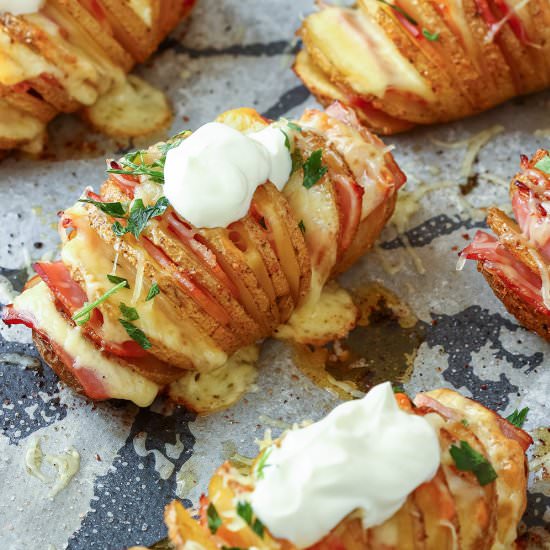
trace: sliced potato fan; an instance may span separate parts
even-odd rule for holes
[[[355,109],[358,118],[380,133],[394,133],[403,131],[415,124],[430,124],[459,119],[490,108],[513,97],[545,89],[550,83],[548,20],[550,9],[546,0],[519,2],[508,0],[470,0],[441,2],[434,0],[360,0],[352,7],[320,3],[318,11],[305,17],[299,32],[305,48],[297,54],[294,70],[320,102],[325,105],[336,99]]]

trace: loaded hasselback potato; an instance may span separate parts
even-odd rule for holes
[[[139,2],[124,0],[2,0],[0,4],[0,152],[16,148],[38,153],[43,146],[46,125],[57,113],[79,111],[96,128],[110,135],[126,137],[144,135],[165,126],[170,121],[171,111],[163,94],[137,77],[125,75],[136,62],[141,62],[151,55],[161,41],[190,11],[196,0],[147,0]]]
[[[516,317],[519,323],[550,341],[550,153],[546,150],[539,150],[530,161],[525,155],[521,160],[521,171],[511,180],[510,193],[515,221],[497,208],[491,208],[488,213],[487,222],[497,237],[478,230],[472,243],[461,252],[461,257],[458,268],[461,268],[467,259],[477,261],[478,270],[482,273],[496,295],[503,303],[509,312]]]
[[[353,107],[361,121],[379,133],[390,134],[406,130],[414,125],[437,123],[459,119],[493,107],[515,96],[531,93],[548,87],[550,83],[550,2],[544,0],[359,0],[353,7],[332,6],[320,1],[318,11],[306,17],[299,32],[304,44],[295,61],[295,71],[321,103],[327,104],[336,99]]]
[[[184,132],[169,141],[109,162],[108,178],[98,195],[89,189],[77,204],[61,213],[59,227],[62,242],[61,261],[35,263],[36,277],[30,280],[25,291],[3,312],[4,323],[28,325],[43,359],[69,384],[92,399],[124,398],[146,407],[163,388],[175,400],[201,411],[203,406],[189,395],[201,385],[220,384],[238,394],[245,372],[258,354],[252,345],[279,330],[299,333],[300,320],[313,316],[325,299],[332,306],[343,305],[344,313],[356,311],[344,292],[326,284],[331,277],[353,264],[372,245],[394,209],[396,193],[406,179],[383,143],[358,123],[354,113],[336,102],[325,111],[309,110],[297,121],[270,122],[251,109],[232,110],[194,132]]]
[[[165,516],[170,540],[176,550],[199,548],[206,550],[229,548],[348,550],[355,549],[390,550],[482,550],[515,548],[518,525],[526,506],[527,467],[524,453],[532,442],[529,435],[491,410],[451,390],[443,389],[418,394],[412,403],[405,394],[394,394],[388,382],[373,388],[363,399],[342,404],[321,421],[300,429],[289,431],[276,441],[264,442],[263,449],[249,471],[244,472],[227,463],[220,467],[209,482],[208,495],[201,498],[198,523],[178,501],[167,506]]]

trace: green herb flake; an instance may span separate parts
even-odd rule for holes
[[[222,521],[213,503],[209,503],[207,510],[207,519],[208,527],[211,533],[214,535],[222,524]]]
[[[114,284],[118,284],[122,282],[126,282],[126,288],[130,288],[130,286],[127,279],[110,274],[106,276],[108,280]]]
[[[465,426],[465,427],[469,427],[470,424],[468,420],[464,418],[460,420],[461,424]]]
[[[135,341],[145,350],[151,349],[152,345],[143,331],[134,325],[129,321],[125,319],[120,318],[119,321],[126,331],[129,337]]]
[[[304,130],[299,125],[292,121],[287,121],[287,124],[288,128],[294,131],[300,132],[300,133]]]
[[[518,428],[522,428],[523,425],[526,419],[526,417],[529,411],[529,407],[526,407],[518,411],[516,408],[513,413],[506,417],[506,421],[507,420]]]
[[[303,220],[300,220],[299,224],[298,222],[298,227],[302,233],[303,234],[305,234],[306,230],[306,228]]]
[[[404,394],[406,393],[404,388],[403,385],[399,384],[392,384],[392,389],[394,394],[398,394],[400,393]]]
[[[285,146],[290,153],[291,151],[291,146],[288,134],[283,130],[281,128],[280,130],[284,137],[284,142]]]
[[[255,470],[255,475],[256,479],[260,480],[264,478],[264,469],[270,466],[267,461],[272,451],[272,447],[268,447],[270,448],[265,449],[258,461]]]
[[[424,28],[423,30],[422,28],[422,33],[425,38],[430,41],[436,41],[439,39],[440,33],[438,32],[433,33],[428,30]]]
[[[107,203],[107,202],[96,201],[91,199],[81,199],[77,202],[87,203],[96,206],[100,210],[106,214],[113,217],[121,218],[126,216],[126,207],[122,203],[118,202]]]
[[[150,288],[146,298],[145,301],[149,301],[153,299],[159,294],[160,294],[160,289],[157,283],[155,281]]]
[[[386,0],[377,0],[381,3],[389,7],[395,11],[403,16],[407,21],[416,26],[418,26],[418,25],[417,21],[404,10],[398,6],[395,5],[391,3]]]
[[[475,475],[479,483],[483,486],[492,482],[498,477],[496,472],[491,464],[483,455],[476,451],[465,441],[460,441],[460,446],[451,445],[450,449],[450,453],[458,470],[463,471],[470,471]]]
[[[264,533],[264,525],[258,518],[254,519],[253,516],[253,511],[251,506],[249,502],[245,501],[241,501],[237,503],[237,514],[251,527],[252,531],[258,535],[259,537],[263,537]]]
[[[138,319],[139,319],[139,315],[136,309],[128,306],[122,302],[119,304],[119,308],[124,318],[128,321],[134,321]]]
[[[328,170],[326,166],[322,164],[322,158],[323,150],[319,149],[312,153],[303,165],[304,175],[303,185],[306,189],[310,189],[314,185],[325,175]]]
[[[152,181],[160,184],[164,183],[164,172],[155,169],[155,164],[148,165],[144,162],[143,151],[138,151],[136,152],[129,153],[117,162],[123,167],[120,169],[108,169],[107,173],[135,176],[144,175],[148,177]],[[136,163],[136,159],[141,162]]]
[[[90,320],[90,312],[106,300],[113,294],[119,290],[127,285],[127,282],[124,280],[113,287],[106,292],[99,298],[93,302],[85,304],[83,308],[82,308],[73,314],[72,319],[80,326],[84,324]]]
[[[534,167],[537,169],[550,175],[550,154],[547,154],[546,156],[541,159],[536,163]]]
[[[126,227],[122,226],[118,221],[113,224],[112,229],[116,236],[120,237],[127,233],[131,233],[137,239],[138,239],[148,223],[153,218],[161,215],[165,212],[169,205],[169,201],[164,197],[160,197],[154,205],[144,206],[142,199],[137,199],[133,202]]]

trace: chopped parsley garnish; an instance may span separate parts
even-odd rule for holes
[[[310,189],[314,185],[325,175],[328,170],[326,166],[322,164],[322,158],[323,150],[319,149],[313,152],[312,152],[308,159],[303,163],[304,176],[303,185],[306,189]]]
[[[122,282],[126,282],[126,288],[130,288],[130,286],[127,279],[110,274],[106,276],[108,280],[114,284],[118,284]]]
[[[164,197],[160,197],[154,205],[148,206],[144,206],[142,199],[137,199],[133,202],[127,222],[127,226],[122,226],[121,222],[115,222],[112,227],[113,231],[117,236],[121,237],[127,233],[133,234],[137,239],[145,228],[148,222],[153,218],[161,215],[165,212],[169,205],[169,201]]]
[[[257,465],[255,469],[255,477],[259,480],[264,478],[264,469],[270,466],[267,461],[272,451],[272,447],[270,447],[264,451],[258,461]]]
[[[134,321],[138,319],[139,319],[139,315],[136,309],[128,306],[122,302],[119,304],[119,308],[124,318],[128,321]]]
[[[164,172],[156,169],[158,161],[150,165],[146,164],[143,155],[143,150],[126,154],[123,158],[118,161],[118,165],[123,166],[120,169],[114,168],[107,169],[107,173],[136,176],[143,175],[149,177],[151,181],[161,184],[164,183]]]
[[[164,184],[164,168],[168,151],[180,145],[185,138],[191,133],[187,130],[178,134],[171,140],[159,146],[159,151],[161,152],[161,156],[150,164],[145,163],[144,151],[137,151],[126,154],[117,164],[122,166],[122,168],[111,168],[107,170],[108,173],[137,176],[142,175],[148,176],[152,182]]]
[[[125,280],[119,283],[110,289],[104,294],[99,298],[93,302],[83,305],[85,306],[73,314],[72,319],[80,326],[84,324],[90,320],[90,314],[92,310],[102,303],[119,290],[127,285],[127,281]]]
[[[300,220],[299,224],[298,222],[298,227],[303,234],[305,234],[306,230],[306,228],[303,220]]]
[[[212,503],[209,503],[207,510],[207,517],[208,527],[211,533],[214,535],[222,524],[222,521],[215,507]]]
[[[156,297],[160,293],[160,289],[157,283],[155,281],[150,288],[146,298],[145,301],[149,301]]]
[[[291,121],[287,121],[287,125],[290,129],[298,132],[302,132],[303,131],[301,127],[297,124]]]
[[[513,413],[506,417],[506,421],[507,420],[518,428],[522,428],[523,425],[526,419],[526,417],[529,411],[529,407],[526,407],[518,411],[516,408]]]
[[[383,4],[388,6],[403,16],[407,21],[416,26],[418,26],[418,25],[417,21],[404,10],[398,6],[395,5],[391,3],[386,0],[377,0]]]
[[[490,462],[481,454],[475,450],[465,441],[460,441],[460,446],[451,445],[450,449],[450,453],[458,470],[472,472],[482,486],[489,484],[498,477],[496,472]]]
[[[550,155],[547,155],[544,157],[536,163],[534,167],[537,169],[542,171],[548,174],[550,174]]]
[[[432,33],[426,29],[424,28],[422,31],[423,36],[428,40],[431,41],[437,41],[439,38],[440,33],[438,32]]]
[[[152,345],[143,331],[134,325],[129,321],[125,319],[120,318],[119,321],[126,331],[129,337],[135,341],[145,350],[151,349]]]
[[[394,394],[402,393],[404,394],[406,393],[404,387],[400,384],[392,384],[392,389]]]
[[[126,208],[122,203],[118,202],[107,203],[90,199],[80,199],[78,202],[93,204],[95,206],[100,210],[110,216],[118,218],[125,217],[126,215]]]
[[[284,136],[284,142],[285,146],[290,153],[291,151],[291,146],[290,141],[288,135],[284,130],[280,129],[281,132]]]
[[[254,519],[253,516],[253,511],[251,506],[249,502],[243,501],[237,502],[237,513],[251,528],[259,537],[263,537],[264,531],[264,526],[258,518]]]
[[[470,425],[468,420],[464,418],[460,420],[461,424],[465,426],[465,427],[469,427],[469,425]]]

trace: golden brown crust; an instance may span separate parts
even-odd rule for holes
[[[43,359],[61,380],[79,394],[86,395],[82,386],[69,368],[64,364],[47,339],[43,338],[38,332],[33,331],[32,335],[33,341],[39,353]]]
[[[504,305],[509,313],[515,317],[523,327],[538,334],[546,340],[550,342],[550,316],[542,312],[537,310],[531,305],[527,303],[503,281],[499,275],[485,266],[482,261],[477,263],[478,270],[483,275],[496,296]]]

